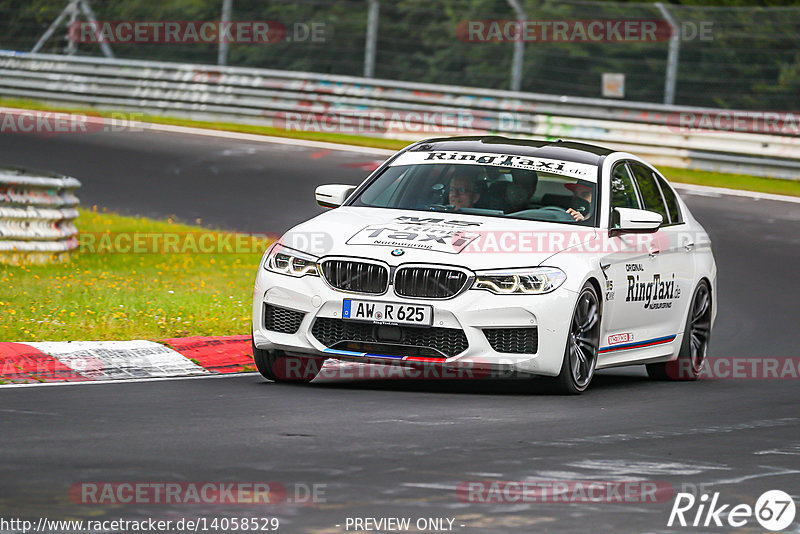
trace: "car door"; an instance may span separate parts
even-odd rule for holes
[[[622,234],[609,236],[600,263],[606,278],[606,289],[604,297],[603,325],[599,350],[598,365],[602,366],[637,358],[642,351],[636,348],[649,340],[652,333],[649,315],[643,312],[644,304],[638,297],[636,283],[641,283],[660,270],[658,254],[650,255],[652,234]],[[645,209],[628,162],[622,161],[615,164],[610,174],[609,214],[617,207],[640,209]],[[613,225],[609,219],[609,230]]]
[[[686,303],[691,297],[694,269],[691,252],[691,246],[687,246],[685,227],[674,193],[666,181],[651,168],[641,163],[631,161],[630,165],[644,209],[662,214],[663,224],[654,236],[649,256],[653,259],[647,264],[650,269],[636,275],[634,288],[635,302],[641,306],[640,311],[643,323],[641,329],[644,338],[655,340],[653,347],[664,345],[662,349],[657,348],[650,350],[652,357],[657,353],[667,353],[675,348],[672,342],[677,334],[683,331],[683,320]]]

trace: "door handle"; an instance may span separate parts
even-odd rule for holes
[[[694,243],[688,243],[684,245],[684,247],[687,252],[693,250],[693,249],[695,245]]]
[[[651,258],[655,258],[660,252],[660,250],[656,249],[649,251],[649,257]]]

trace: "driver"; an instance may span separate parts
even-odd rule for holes
[[[574,218],[578,222],[586,220],[589,216],[591,207],[593,188],[585,184],[579,183],[568,183],[564,186],[573,193],[573,206],[576,208],[569,208],[565,211]]]
[[[480,196],[478,189],[478,181],[481,176],[481,169],[477,167],[464,165],[458,165],[454,171],[449,187],[449,204],[453,205],[456,209],[471,208],[475,206]]]

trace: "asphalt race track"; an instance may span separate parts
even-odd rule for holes
[[[254,373],[228,378],[0,389],[0,516],[78,518],[280,517],[280,532],[344,533],[347,517],[454,518],[453,532],[666,532],[731,531],[727,529],[666,527],[673,499],[657,503],[468,503],[457,498],[457,485],[470,480],[642,480],[668,483],[676,490],[719,492],[722,504],[753,503],[766,490],[779,489],[800,497],[800,380],[704,380],[694,383],[652,382],[641,367],[600,372],[587,393],[578,397],[554,396],[534,382],[342,380],[299,386],[268,383]],[[124,132],[104,135],[0,135],[0,162],[69,173],[84,182],[78,193],[84,206],[99,205],[121,212],[202,221],[204,225],[253,232],[279,232],[317,212],[312,190],[320,183],[359,183],[376,157],[365,154],[197,136],[147,132]],[[711,357],[797,357],[797,267],[800,263],[800,204],[727,196],[682,195],[710,233],[719,270],[719,314],[711,345]],[[287,489],[324,484],[324,499],[312,506],[286,502],[278,506],[170,505],[101,507],[73,503],[68,492],[71,485],[88,481],[198,481],[281,482]],[[762,531],[753,519],[745,531]],[[797,520],[789,531],[800,532]]]

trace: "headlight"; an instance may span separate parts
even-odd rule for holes
[[[319,276],[317,258],[305,253],[291,249],[277,243],[268,255],[263,267],[270,271],[296,277],[300,277],[308,275],[313,276]]]
[[[550,267],[506,270],[478,271],[472,289],[485,289],[497,294],[542,294],[550,292],[561,286],[566,279],[566,274],[559,269]]]

